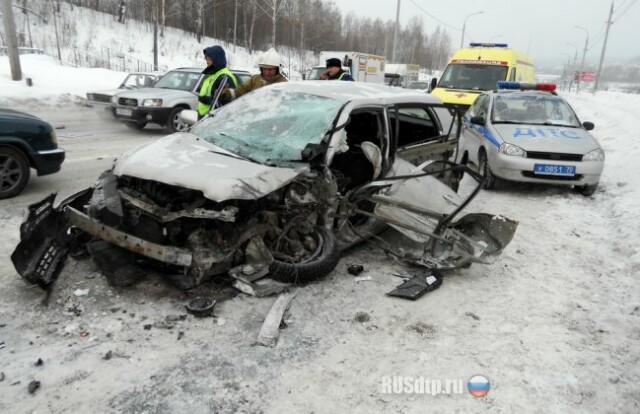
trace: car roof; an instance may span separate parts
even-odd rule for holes
[[[503,95],[515,94],[527,96],[537,96],[555,98],[565,100],[556,93],[547,91],[535,90],[521,90],[501,89],[496,90],[486,91],[485,93],[492,96]]]
[[[164,74],[165,72],[158,71],[154,72],[140,71],[134,71],[136,72],[131,72],[127,74],[130,75],[141,75],[156,76],[160,76]]]
[[[272,88],[294,92],[306,93],[333,99],[345,99],[350,102],[359,103],[363,103],[392,104],[406,102],[417,102],[431,104],[442,104],[442,101],[436,96],[412,90],[402,88],[392,87],[386,85],[361,82],[335,81],[317,80],[319,81],[296,81],[279,83],[271,85]]]
[[[196,72],[200,73],[205,69],[201,67],[182,67],[180,68],[173,69],[169,71],[166,72],[173,72],[177,71],[184,72]],[[251,73],[245,70],[231,69],[230,70],[234,73],[250,74]]]

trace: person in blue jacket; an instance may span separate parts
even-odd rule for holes
[[[331,58],[326,60],[326,70],[320,75],[321,79],[326,80],[355,81],[353,77],[342,69],[342,63],[340,59],[336,58]]]
[[[238,82],[234,74],[228,69],[226,57],[224,49],[220,46],[216,45],[204,49],[203,51],[207,65],[203,72],[205,76],[200,89],[199,94],[198,114],[200,118],[204,117],[210,110],[214,103],[215,97],[219,95],[219,99],[215,103],[215,107],[219,107],[229,102],[222,95],[222,90],[227,86],[234,89],[238,86]]]

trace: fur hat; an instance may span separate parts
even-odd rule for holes
[[[341,60],[337,58],[331,58],[326,60],[326,68],[332,67],[336,66],[335,67],[341,68],[342,67]]]

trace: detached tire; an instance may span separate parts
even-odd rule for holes
[[[30,165],[23,153],[13,148],[7,147],[0,147],[0,199],[4,199],[12,197],[23,191],[27,184],[30,177]]]
[[[334,235],[326,229],[322,227],[316,227],[315,230],[322,241],[322,245],[320,253],[313,260],[303,263],[293,263],[275,260],[270,264],[270,277],[276,280],[289,283],[305,283],[325,277],[337,266],[340,258],[340,252],[337,241]]]

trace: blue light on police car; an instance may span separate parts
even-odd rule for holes
[[[520,82],[506,81],[498,81],[497,84],[498,89],[510,89],[519,90],[520,88]]]
[[[504,43],[487,43],[471,42],[469,47],[485,47],[508,48],[508,44]]]
[[[547,91],[551,92],[555,90],[557,85],[549,83],[529,83],[525,82],[503,81],[498,81],[497,84],[498,89],[517,90],[534,90]]]

